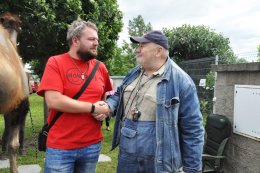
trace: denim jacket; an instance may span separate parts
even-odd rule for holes
[[[163,74],[162,79],[157,85],[156,98],[156,165],[156,173],[174,173],[179,171],[182,166],[183,171],[188,173],[199,172],[201,168],[201,162],[204,139],[204,130],[201,112],[200,111],[199,101],[197,95],[196,88],[191,78],[172,60],[168,58],[165,66],[165,70]],[[123,92],[127,85],[128,85],[136,78],[140,72],[140,66],[133,68],[124,79],[122,85],[118,88],[116,93],[111,97],[107,101],[112,111],[116,110],[114,131],[112,145],[112,150],[119,144],[120,132],[122,124],[122,118],[124,114]]]

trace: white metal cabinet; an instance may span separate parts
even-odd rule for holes
[[[235,133],[255,139],[255,140],[260,141],[260,86],[252,85],[235,85],[234,96],[234,118],[233,129],[234,133]]]

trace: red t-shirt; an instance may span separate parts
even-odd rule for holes
[[[88,113],[79,113],[75,114],[69,113],[63,113],[59,118],[54,124],[50,130],[48,135],[47,144],[48,147],[62,149],[71,149],[85,147],[103,140],[101,129],[101,122],[96,120]],[[46,65],[44,73],[42,78],[37,92],[40,96],[44,96],[44,90],[55,90],[59,92],[72,98],[80,89],[84,83],[86,79],[92,71],[96,62],[96,59],[93,59],[87,62],[83,62],[79,60],[73,59],[77,66],[83,71],[87,70],[85,74],[85,80],[82,80],[80,71],[76,67],[67,53],[51,57],[50,57]],[[90,102],[94,103],[100,100],[104,94],[112,89],[109,76],[108,71],[103,63],[101,62],[98,69],[95,74],[92,80],[86,89],[77,100]],[[50,108],[48,118],[48,123],[50,123],[57,111]]]

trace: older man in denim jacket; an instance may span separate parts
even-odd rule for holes
[[[158,31],[152,31],[141,37],[130,37],[131,42],[139,44],[136,50],[136,59],[139,64],[128,73],[124,79],[122,84],[114,95],[106,101],[110,107],[111,112],[116,110],[114,132],[112,145],[112,149],[119,145],[118,165],[117,170],[118,173],[173,173],[182,171],[187,173],[200,172],[203,146],[204,132],[201,113],[195,85],[192,80],[168,55],[168,40],[162,32]]]

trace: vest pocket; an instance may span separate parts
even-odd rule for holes
[[[165,110],[164,115],[163,115],[165,124],[169,126],[175,127],[177,126],[178,110],[179,112],[180,101],[178,97],[173,97],[170,99],[166,100],[164,104],[165,108]]]
[[[122,127],[121,131],[120,142],[119,147],[120,145],[120,149],[124,150],[125,152],[132,153],[132,154],[136,153],[136,139],[137,131],[129,128],[127,127]]]

